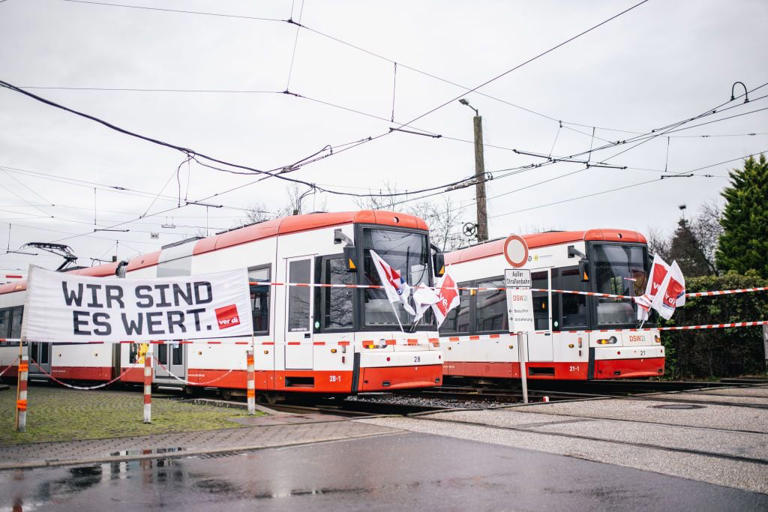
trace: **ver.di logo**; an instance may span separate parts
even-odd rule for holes
[[[219,327],[220,330],[239,325],[240,323],[238,312],[235,304],[234,304],[215,309],[215,311]]]

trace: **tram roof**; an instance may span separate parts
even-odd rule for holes
[[[361,210],[348,212],[316,213],[284,217],[247,226],[219,233],[209,237],[193,240],[187,243],[195,243],[192,254],[197,255],[275,236],[283,235],[353,223],[381,225],[406,228],[428,230],[426,222],[421,218],[408,214],[378,210]],[[71,271],[72,274],[100,277],[115,275],[118,263],[113,262]],[[137,256],[131,259],[125,269],[129,272],[157,264],[161,253],[160,250]],[[26,289],[26,280],[0,285],[0,295]]]
[[[604,241],[623,242],[646,243],[646,238],[641,233],[629,230],[611,229],[591,229],[583,231],[556,231],[522,235],[530,249],[535,248],[561,244],[570,242],[589,241]],[[505,238],[499,239],[457,250],[446,254],[445,259],[446,264],[455,264],[503,254]]]

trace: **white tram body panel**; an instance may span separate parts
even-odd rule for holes
[[[129,261],[126,278],[148,278],[209,273],[248,267],[251,281],[253,316],[267,311],[253,337],[232,339],[151,344],[156,366],[152,377],[155,383],[243,389],[246,385],[246,352],[252,345],[255,353],[256,389],[266,391],[292,391],[343,394],[390,389],[429,387],[441,384],[443,356],[438,347],[438,334],[433,324],[408,333],[384,327],[363,328],[362,311],[368,300],[363,289],[345,289],[348,296],[344,301],[320,298],[320,287],[288,287],[285,283],[316,283],[321,273],[317,265],[336,265],[334,276],[350,283],[361,284],[366,251],[360,238],[365,229],[421,238],[428,249],[427,227],[421,219],[407,215],[384,212],[361,211],[329,214],[313,214],[279,219],[164,248],[159,252],[142,255]],[[48,348],[49,367],[43,366],[53,377],[63,380],[105,381],[116,377],[125,382],[143,382],[142,347],[127,341],[118,345],[98,344],[32,344]],[[0,315],[4,306],[22,306],[25,292],[10,289],[8,285],[0,288]],[[339,240],[347,240],[358,260],[350,273],[344,274],[338,267],[344,246]],[[9,345],[0,348],[0,372],[5,366],[17,364],[18,356]],[[326,328],[322,315],[335,308],[331,315],[340,313],[346,323],[343,329]],[[74,272],[98,276],[114,275],[117,263]],[[431,269],[430,261],[421,261],[421,269]],[[314,311],[318,304],[325,304],[326,310]],[[432,275],[430,271],[421,275],[431,280]],[[11,367],[7,375],[16,375]],[[302,278],[292,278],[291,271]]]
[[[661,344],[658,329],[636,329],[634,322],[635,313],[631,302],[600,299],[582,295],[533,292],[536,331],[528,335],[527,345],[528,361],[526,366],[528,378],[574,380],[662,376],[664,369],[664,348]],[[501,378],[520,378],[518,339],[507,332],[505,291],[491,292],[464,292],[463,311],[453,312],[441,329],[440,343],[445,355],[444,375]],[[624,230],[591,230],[579,232],[553,232],[525,236],[529,249],[528,262],[522,267],[531,270],[534,288],[592,291],[596,276],[583,283],[578,270],[579,255],[586,256],[601,250],[594,247],[610,247],[605,252],[615,252],[614,247],[629,247],[631,252],[645,251],[645,239],[641,234]],[[502,252],[504,240],[498,240],[446,254],[447,269],[460,287],[503,287],[504,269],[511,267]],[[645,283],[617,272],[611,279],[617,280],[644,288]],[[602,275],[616,263],[600,261]],[[626,294],[608,290],[600,293]]]

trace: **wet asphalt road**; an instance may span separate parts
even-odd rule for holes
[[[0,472],[0,510],[75,510],[82,512],[93,510],[254,510],[307,511],[318,510],[351,511],[401,510],[406,511],[465,510],[498,512],[505,510],[664,510],[768,510],[768,496],[659,474],[544,453],[424,434],[400,434],[389,436],[271,449],[228,455],[137,461],[83,466]]]

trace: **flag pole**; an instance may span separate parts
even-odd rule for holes
[[[396,309],[394,305],[394,303],[390,303],[392,307],[393,311],[394,314],[399,326],[402,333],[405,333],[403,327]]]

